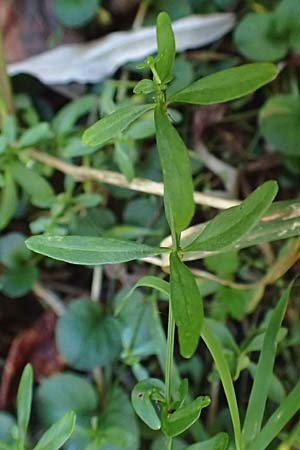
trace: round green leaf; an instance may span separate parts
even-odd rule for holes
[[[103,366],[110,362],[120,354],[121,348],[121,342],[119,325],[117,320],[104,314],[101,310],[98,305],[90,301],[81,299],[73,302],[70,306],[67,311],[60,319],[57,326],[56,337],[58,347],[65,360],[72,366],[78,369],[92,369],[99,366]]]
[[[274,31],[275,21],[274,15],[270,13],[250,13],[244,17],[235,30],[234,39],[239,51],[245,56],[250,59],[258,61],[274,61],[284,57],[288,48],[288,41],[281,36],[276,36]]]
[[[275,15],[277,19],[276,23],[278,32],[283,36],[287,36],[289,40],[289,45],[294,51],[298,51],[300,48],[300,24],[299,20],[300,12],[300,2],[297,0],[282,0],[279,4],[275,11]]]
[[[8,269],[4,272],[1,281],[2,291],[8,296],[14,298],[20,297],[24,295],[30,291],[33,285],[37,281],[38,275],[38,271],[37,267],[27,266],[21,268],[19,267]]]
[[[12,444],[13,440],[11,435],[11,431],[12,429],[16,424],[14,417],[9,414],[4,412],[0,412],[0,440],[4,441],[5,443]]]
[[[21,233],[16,232],[12,232],[7,234],[0,239],[0,260],[3,265],[7,267],[12,268],[21,265],[23,265],[24,261],[28,260],[30,256],[30,251],[26,247],[24,242],[26,237]]]
[[[261,132],[262,134],[269,144],[282,153],[293,156],[300,156],[300,148],[299,144],[300,140],[300,129],[299,125],[300,121],[300,106],[299,99],[292,95],[276,95],[269,99],[261,110],[259,119]]]
[[[83,25],[90,21],[97,13],[98,5],[98,0],[54,0],[54,11],[59,20],[66,26],[74,27],[78,27]]]
[[[136,384],[132,392],[131,398],[133,407],[136,413],[150,428],[154,430],[158,430],[161,428],[161,424],[158,407],[155,401],[155,396],[159,395],[160,397],[164,396],[165,387],[163,382],[160,380],[152,378],[141,381],[137,384]]]
[[[50,426],[67,412],[72,410],[81,418],[89,417],[94,414],[97,407],[97,393],[93,386],[87,380],[80,376],[68,373],[63,373],[43,380],[37,390],[37,397],[36,395],[38,414],[41,421],[45,426]]]

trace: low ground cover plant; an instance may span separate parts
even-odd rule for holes
[[[177,329],[181,356],[190,359],[198,347],[200,336],[204,340],[216,363],[227,398],[235,436],[236,449],[257,448],[264,450],[298,408],[298,386],[289,395],[286,400],[262,428],[264,411],[276,348],[276,340],[288,299],[288,290],[283,296],[273,314],[266,332],[243,428],[241,432],[239,412],[229,369],[219,344],[204,316],[202,299],[194,277],[182,260],[188,252],[224,252],[250,232],[270,207],[277,193],[277,184],[271,180],[258,188],[238,206],[230,208],[216,216],[205,227],[187,246],[181,243],[181,232],[189,226],[194,213],[193,186],[187,150],[183,141],[169,119],[168,104],[182,102],[200,104],[210,104],[223,102],[248,94],[276,77],[276,69],[272,64],[259,63],[242,66],[217,73],[201,79],[167,97],[167,85],[172,79],[172,70],[176,51],[174,38],[169,17],[162,12],[157,19],[157,34],[158,52],[156,58],[148,57],[140,67],[149,67],[154,78],[141,80],[134,89],[135,93],[152,94],[155,103],[125,107],[118,109],[88,129],[83,136],[83,144],[99,147],[113,139],[135,121],[152,109],[154,113],[156,140],[163,174],[165,214],[172,234],[172,246],[168,248],[158,248],[121,240],[76,236],[35,236],[26,241],[28,248],[48,256],[71,263],[92,265],[125,262],[135,259],[168,253],[170,260],[170,283],[154,277],[146,279],[146,284],[163,291],[170,299],[164,384],[160,379],[147,378],[139,382],[132,391],[132,404],[139,417],[153,430],[161,429],[166,438],[166,448],[173,449],[173,438],[188,430],[198,419],[203,408],[209,407],[210,399],[205,395],[188,401],[188,384],[186,379],[179,383],[172,378],[175,325]],[[227,448],[227,436],[221,434],[204,443],[199,443],[198,447]],[[89,368],[88,353],[81,357],[66,346],[71,352],[67,360],[79,368]],[[73,316],[87,314],[86,302],[74,303]],[[62,349],[66,344],[65,334],[68,320],[59,330],[58,340]],[[99,361],[99,366],[114,357],[113,350],[119,351],[117,345],[111,344],[109,355],[101,354],[105,361]],[[115,334],[112,319],[107,339],[113,339]],[[103,332],[104,326],[97,333]]]
[[[17,421],[8,413],[0,414],[0,449],[56,450],[63,447],[69,450],[136,450],[143,448],[174,450],[262,450],[275,447],[280,439],[287,449],[298,444],[300,391],[296,370],[289,374],[289,383],[283,384],[274,369],[278,348],[289,360],[300,341],[295,319],[295,330],[289,331],[283,326],[293,285],[280,279],[299,257],[299,240],[291,239],[282,247],[260,280],[243,285],[232,278],[243,261],[239,250],[298,236],[299,201],[276,201],[278,182],[271,180],[263,182],[239,203],[226,209],[203,223],[189,228],[197,217],[191,153],[177,128],[182,104],[207,106],[240,99],[273,81],[278,75],[278,68],[270,62],[250,63],[224,69],[174,88],[176,45],[169,15],[162,11],[157,18],[157,54],[146,58],[138,67],[146,77],[137,82],[125,81],[133,90],[133,96],[115,103],[116,85],[107,82],[102,93],[102,118],[85,130],[81,141],[81,128],[75,125],[78,119],[92,111],[93,121],[97,107],[97,95],[89,94],[65,106],[50,122],[34,123],[28,131],[18,130],[11,115],[3,113],[0,157],[3,174],[0,219],[3,230],[19,212],[22,199],[26,208],[37,207],[48,213],[32,217],[29,225],[32,236],[25,240],[21,233],[8,233],[0,238],[0,260],[3,267],[1,289],[8,297],[17,298],[32,290],[40,292],[37,264],[43,254],[46,268],[61,267],[64,262],[92,268],[92,295],[74,296],[67,306],[59,304],[55,336],[57,348],[69,370],[41,380],[35,398],[38,419],[44,428],[51,427],[38,441],[36,432],[28,433],[32,391],[32,368],[27,364],[21,379],[17,397]],[[105,191],[91,189],[91,180],[82,171],[73,178],[72,158],[81,158],[87,168],[100,174],[109,184],[107,169],[119,168],[121,187],[131,186],[138,170],[136,142],[154,136],[157,150],[151,147],[147,162],[154,157],[153,174],[162,174],[164,216],[152,227],[153,214],[157,211],[156,199],[137,198],[130,200],[124,214],[126,225],[118,225],[116,215],[104,205]],[[268,100],[260,113],[260,127],[265,138],[290,156],[294,155],[289,144],[294,135],[288,134],[288,149],[278,136],[282,132],[280,118],[276,132],[272,133],[269,117],[274,112],[275,97]],[[245,318],[256,310],[267,285],[278,283],[277,299],[250,325]],[[143,260],[153,265],[152,269],[119,289],[115,282],[124,279],[123,262],[140,266]],[[64,168],[66,175],[61,193],[57,194],[51,185],[49,167]],[[246,323],[241,341],[226,323],[228,318]],[[113,281],[106,293],[107,302],[100,302],[103,269]],[[217,414],[215,408],[221,386],[225,395],[223,414]],[[55,139],[60,160],[47,155]],[[205,364],[213,367],[208,375],[210,390],[204,380]],[[246,389],[237,391],[234,382],[246,379]],[[128,192],[114,186],[116,197],[125,198]],[[198,347],[207,355],[204,362],[199,358]],[[30,166],[35,158],[41,163],[33,171]],[[200,260],[209,272],[199,271]],[[162,271],[152,270],[156,264],[162,267]],[[169,238],[161,241],[170,230]],[[46,159],[38,155],[45,151]]]

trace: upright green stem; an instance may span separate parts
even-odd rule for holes
[[[171,436],[169,439],[168,437],[167,450],[172,450],[173,448],[173,440]]]
[[[8,113],[13,113],[14,111],[10,81],[7,72],[6,64],[5,62],[4,49],[3,40],[1,30],[0,31],[0,96],[2,99]]]
[[[169,303],[168,323],[167,346],[166,367],[165,374],[166,396],[166,401],[168,406],[170,405],[172,398],[172,387],[171,383],[172,379],[173,355],[174,347],[175,325],[175,322],[173,316],[171,304]]]

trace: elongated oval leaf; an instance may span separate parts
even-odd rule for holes
[[[120,301],[117,308],[116,307],[115,313],[116,317],[120,313],[125,306],[135,290],[140,287],[149,287],[158,290],[158,291],[163,293],[168,296],[169,294],[169,283],[166,281],[158,277],[154,276],[145,276],[140,279],[128,292]]]
[[[157,145],[163,172],[164,184],[164,196],[166,216],[171,230],[174,229],[178,233],[188,226],[194,213],[193,188],[191,170],[186,147],[176,130],[171,124],[167,116],[167,112],[163,110],[162,106],[158,105],[155,110],[155,122],[157,137]]]
[[[206,407],[210,404],[210,398],[206,396],[204,397],[201,396],[197,398],[190,403],[183,406],[172,413],[170,413],[164,408],[161,415],[162,423],[162,429],[165,434],[170,437],[175,437],[182,433],[188,429],[199,419],[202,409]]]
[[[292,285],[287,289],[283,294],[278,304],[274,310],[267,328],[263,343],[263,345],[256,371],[253,386],[251,392],[243,428],[243,440],[245,447],[253,441],[260,431],[262,422],[264,415],[266,402],[270,387],[277,346],[277,338],[287,306]]]
[[[62,446],[68,439],[71,435],[74,429],[75,425],[76,417],[73,411],[67,413],[50,427],[44,434],[36,445],[33,450],[59,450]]]
[[[18,426],[21,438],[24,444],[25,443],[27,430],[29,422],[31,410],[32,396],[33,372],[31,364],[27,364],[23,372],[18,390],[17,399],[17,418]]]
[[[26,147],[33,146],[37,144],[42,141],[53,138],[53,134],[47,122],[42,122],[26,130],[21,137],[19,141],[19,146],[22,147]]]
[[[150,378],[142,381],[135,385],[131,395],[131,399],[133,407],[136,413],[141,419],[145,423],[153,430],[159,430],[161,427],[161,423],[160,416],[158,408],[155,404],[153,396],[158,395],[162,398],[164,397],[165,389],[164,383],[158,379]]]
[[[75,264],[92,265],[106,264],[130,261],[130,260],[139,259],[160,254],[169,250],[157,247],[151,247],[146,245],[134,243],[129,241],[125,241],[95,237],[71,236],[34,236],[25,241],[28,248],[36,252],[55,259]]]
[[[18,162],[14,162],[14,163],[10,165],[13,177],[15,180],[24,190],[30,197],[33,204],[40,207],[44,207],[49,205],[49,202],[54,195],[54,192],[51,185],[40,175],[35,171],[28,168]]]
[[[277,69],[272,63],[254,63],[248,64],[233,68],[223,70],[196,81],[187,87],[171,96],[168,100],[171,102],[181,102],[197,104],[211,104],[229,101],[251,93],[275,78],[277,74]]]
[[[6,170],[4,177],[4,186],[1,193],[0,210],[0,230],[6,227],[9,222],[13,216],[15,212],[17,205],[17,195],[15,183],[10,172],[11,171]]]
[[[204,229],[199,235],[188,247],[184,248],[184,251],[216,251],[224,249],[235,242],[247,233],[253,228],[270,206],[278,190],[276,181],[267,181],[248,196],[240,205],[230,208],[220,213],[206,225]]]
[[[172,28],[171,20],[167,13],[163,12],[158,15],[156,32],[157,40],[158,51],[155,66],[162,83],[170,80],[172,76],[172,70],[174,62],[176,51],[174,34]]]
[[[172,253],[170,257],[170,283],[171,305],[175,322],[178,328],[180,349],[181,355],[187,358],[191,357],[197,348],[201,332],[203,321],[203,305],[201,296],[194,277],[190,271],[181,261],[176,253]]]
[[[149,105],[142,105],[126,107],[121,108],[117,110],[113,113],[105,117],[97,122],[85,131],[83,135],[83,144],[99,147],[105,144],[111,140],[116,137],[123,131],[132,123],[145,113],[155,106],[151,104]]]

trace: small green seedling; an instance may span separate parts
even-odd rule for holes
[[[248,245],[258,242],[250,234],[271,205],[278,191],[276,181],[268,181],[259,187],[238,206],[225,210],[209,222],[187,244],[181,237],[182,231],[189,226],[194,215],[193,183],[187,147],[171,121],[169,106],[175,103],[187,103],[206,105],[229,101],[249,94],[273,80],[277,74],[277,68],[271,63],[256,63],[228,69],[205,77],[168,96],[168,87],[173,77],[173,67],[175,55],[175,42],[170,19],[166,13],[161,13],[157,20],[157,36],[158,54],[147,58],[141,66],[151,69],[152,79],[139,81],[134,92],[150,96],[151,103],[121,107],[103,118],[86,130],[83,136],[83,143],[96,148],[113,142],[142,116],[151,114],[154,118],[157,149],[163,174],[165,215],[172,235],[172,245],[167,248],[150,246],[130,241],[87,236],[61,236],[45,235],[32,237],[26,241],[28,248],[46,256],[70,263],[96,266],[130,261],[163,254],[170,257],[170,283],[147,276],[144,284],[164,292],[170,300],[164,382],[152,378],[143,380],[136,385],[132,393],[132,403],[139,417],[153,430],[161,430],[165,437],[167,450],[173,450],[173,438],[187,431],[199,418],[202,409],[209,406],[211,400],[206,396],[199,396],[191,402],[186,382],[177,383],[174,376],[173,352],[176,326],[178,333],[180,353],[185,358],[190,358],[196,351],[201,337],[212,355],[218,369],[227,399],[233,425],[236,450],[254,450],[253,441],[257,443],[255,450],[263,450],[287,422],[300,402],[300,396],[295,389],[286,399],[287,404],[293,403],[291,410],[283,404],[283,420],[279,420],[276,412],[261,430],[261,421],[265,406],[267,384],[263,387],[262,402],[258,405],[259,378],[267,359],[271,372],[275,355],[274,338],[280,325],[288,298],[287,292],[274,311],[259,362],[243,431],[240,422],[240,416],[229,366],[219,342],[204,315],[203,302],[193,274],[183,260],[197,254],[201,259],[208,254],[228,251],[238,247],[248,240]],[[228,443],[227,435],[221,434],[211,439],[192,445],[189,449],[226,450]],[[129,297],[120,302],[119,313]],[[255,410],[258,416],[252,421]],[[141,279],[137,286],[144,286]]]
[[[13,427],[11,431],[13,445],[4,441],[0,441],[0,450],[25,450],[30,448],[27,444],[27,432],[31,413],[32,399],[33,375],[33,371],[31,366],[29,363],[24,370],[20,382],[17,395],[17,423]],[[76,418],[74,412],[68,412],[50,427],[42,436],[33,448],[33,450],[58,450],[62,447],[72,434],[75,424]]]

